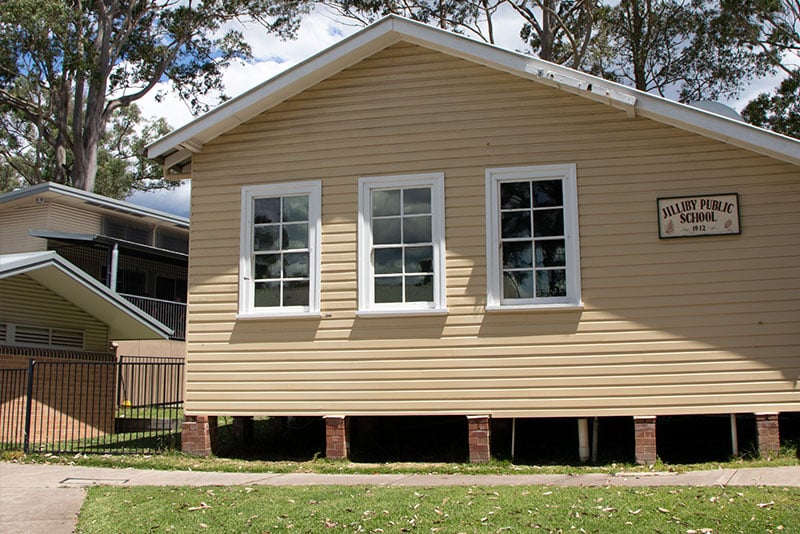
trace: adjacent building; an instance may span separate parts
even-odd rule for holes
[[[169,340],[155,343],[143,340],[121,342],[121,353],[154,356],[184,356],[189,220],[185,218],[53,183],[45,183],[0,196],[0,254],[8,254],[53,251],[125,299],[173,330]]]

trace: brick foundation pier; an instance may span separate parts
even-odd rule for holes
[[[647,465],[651,465],[655,463],[657,459],[656,438],[656,417],[637,417],[634,417],[635,447],[635,459],[638,464]]]
[[[186,415],[182,428],[182,451],[187,454],[195,456],[208,456],[213,454],[216,447],[217,429],[217,416],[195,415]]]

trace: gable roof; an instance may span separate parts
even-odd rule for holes
[[[166,168],[184,165],[206,143],[311,86],[389,46],[401,41],[408,42],[554,87],[626,111],[630,117],[642,116],[800,166],[800,141],[729,118],[673,101],[559,65],[396,16],[391,14],[288,70],[217,107],[212,111],[173,131],[147,147],[148,157],[162,160]]]
[[[51,182],[46,182],[23,189],[0,195],[0,206],[24,199],[40,197],[47,199],[61,197],[93,206],[137,217],[154,219],[158,222],[169,224],[179,228],[189,230],[189,219],[161,211],[85,191],[64,185]]]
[[[126,300],[53,251],[31,253],[0,255],[0,280],[25,274],[108,326],[110,339],[118,340],[137,339],[166,339],[172,334],[172,330]]]

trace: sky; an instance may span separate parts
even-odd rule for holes
[[[266,33],[257,25],[238,25],[253,51],[253,58],[246,63],[241,62],[231,65],[224,75],[225,93],[230,97],[234,97],[259,84],[336,43],[362,27],[336,16],[325,8],[319,8],[304,18],[296,39],[285,41]],[[188,106],[162,84],[137,103],[144,117],[151,118],[164,117],[173,128],[182,126],[194,119]],[[133,203],[188,217],[191,185],[187,180],[182,186],[169,191],[135,192],[127,200]],[[523,48],[519,37],[520,21],[516,14],[499,12],[494,18],[496,45],[513,50]],[[778,84],[777,79],[766,79],[755,82],[734,101],[724,102],[738,110],[759,93],[771,90]],[[166,93],[159,103],[155,98],[159,91]],[[207,103],[213,107],[216,97],[210,97]]]

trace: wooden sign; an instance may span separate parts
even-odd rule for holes
[[[690,237],[714,235],[733,235],[740,234],[740,225],[737,193],[725,194],[661,198],[657,199],[659,222],[659,237],[663,239],[668,238]]]

